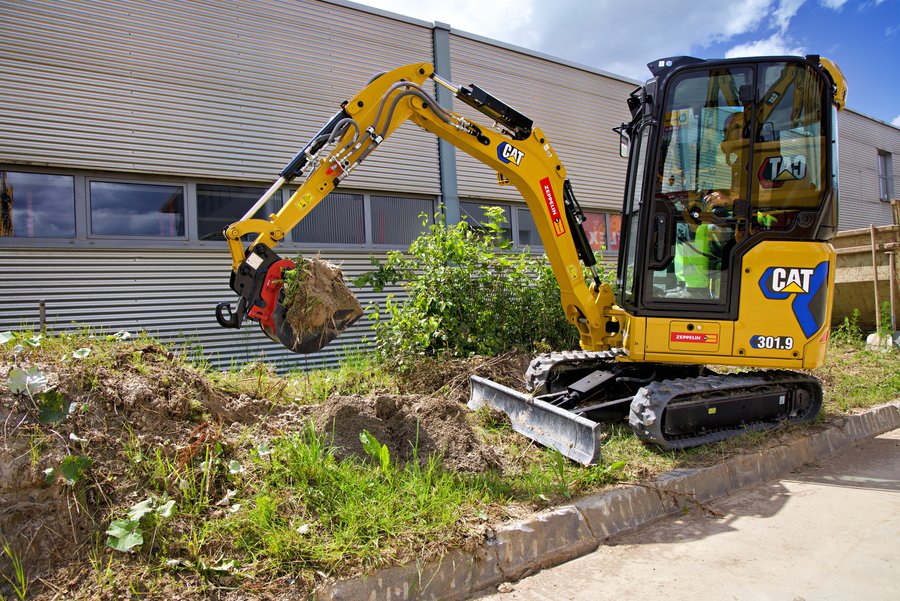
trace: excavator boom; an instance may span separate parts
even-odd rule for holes
[[[562,165],[545,135],[531,120],[477,86],[459,87],[437,76],[430,64],[411,64],[375,77],[334,115],[280,173],[279,178],[241,220],[224,229],[232,258],[231,288],[240,296],[236,309],[223,302],[215,310],[221,326],[239,328],[246,317],[259,322],[266,335],[300,354],[317,351],[353,322],[344,315],[334,315],[326,331],[295,333],[285,317],[282,272],[294,264],[278,256],[273,250],[286,234],[405,122],[410,121],[459,148],[497,171],[503,180],[517,188],[530,209],[561,290],[561,301],[568,320],[580,330],[582,347],[595,349],[610,348],[618,343],[615,324],[612,289],[595,276],[592,282],[585,281],[583,265],[595,270],[596,261],[582,226],[584,217]],[[426,87],[429,79],[453,91],[456,97],[494,120],[493,127],[484,127],[440,106]],[[278,213],[264,220],[255,216],[278,188],[307,172],[306,179]],[[245,251],[241,239],[249,234],[256,238]]]

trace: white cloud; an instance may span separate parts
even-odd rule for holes
[[[664,3],[654,0],[467,0],[355,0],[362,3],[428,21],[442,21],[456,28],[640,80],[650,76],[645,63],[659,58],[687,54],[703,56],[703,50],[714,44],[732,42],[737,38],[756,37],[758,41],[738,45],[730,52],[745,57],[751,50],[756,54],[802,54],[804,50],[788,40],[789,24],[806,0],[670,0]],[[842,0],[823,0],[839,8]]]
[[[846,4],[847,0],[819,0],[819,4],[827,8],[835,10],[839,10]]]
[[[788,55],[806,55],[806,50],[801,46],[795,46],[780,33],[776,33],[768,38],[749,42],[737,45],[726,52],[726,58],[750,57],[755,56]]]
[[[796,14],[800,7],[804,4],[805,0],[781,0],[779,5],[774,14],[780,32],[784,34],[787,30],[791,20]]]
[[[891,123],[894,126],[900,128],[900,115],[899,115],[893,119]]]

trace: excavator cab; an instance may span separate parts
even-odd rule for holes
[[[742,285],[750,285],[743,267],[748,251],[766,241],[830,241],[836,230],[837,188],[835,184],[832,88],[822,75],[818,57],[719,61],[711,62],[681,57],[650,64],[655,77],[643,89],[633,107],[635,118],[626,128],[632,139],[618,276],[618,303],[629,315],[666,318],[685,314],[717,320],[735,320],[739,317]]]

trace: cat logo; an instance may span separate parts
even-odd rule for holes
[[[783,267],[770,267],[765,270],[759,281],[759,287],[765,298],[769,300],[789,302],[792,311],[807,338],[811,337],[823,327],[827,313],[827,284],[829,275],[829,261],[823,261],[813,268]]]
[[[805,155],[797,155],[793,156],[778,156],[768,157],[762,162],[757,176],[762,187],[768,189],[781,187],[787,181],[796,181],[805,179],[807,171],[807,161]]]
[[[514,147],[510,143],[504,142],[497,147],[497,154],[499,159],[503,162],[508,164],[512,162],[518,167],[524,157],[524,152]]]
[[[773,268],[769,286],[772,291],[778,293],[799,293],[804,294],[810,291],[810,281],[815,269],[805,268]]]

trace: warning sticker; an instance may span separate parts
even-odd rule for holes
[[[313,198],[312,192],[307,192],[298,199],[295,204],[297,208],[301,210],[305,208],[312,202]]]
[[[550,215],[554,231],[557,237],[564,235],[566,231],[565,225],[553,189],[551,182],[549,178],[543,178],[540,183],[544,198],[546,204]]]

